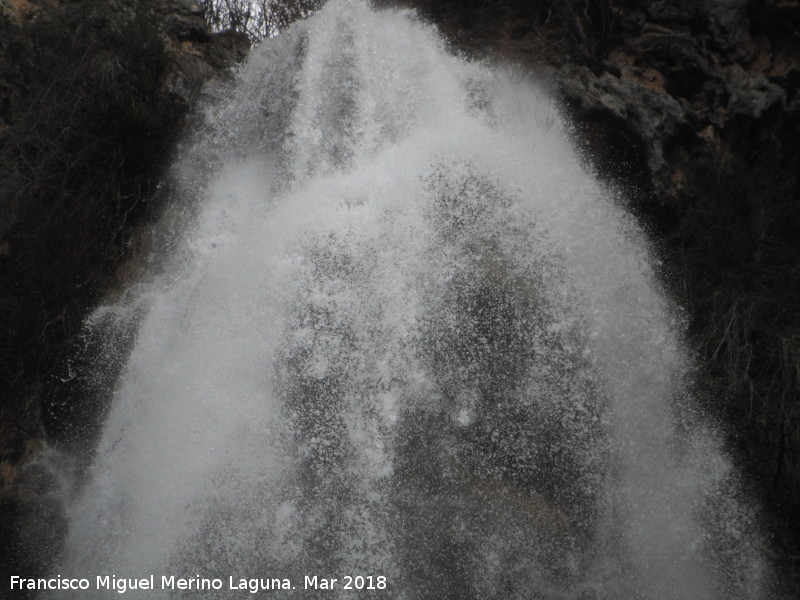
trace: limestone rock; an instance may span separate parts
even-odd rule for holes
[[[86,314],[100,293],[114,282],[114,271],[128,254],[133,231],[156,205],[156,185],[165,169],[167,152],[206,81],[227,79],[231,68],[247,54],[250,42],[245,35],[212,33],[194,0],[101,0],[0,0],[0,269],[0,489],[0,557],[0,579],[11,573],[35,575],[42,565],[35,564],[35,543],[54,543],[60,512],[57,490],[40,461],[48,411],[42,409],[47,386]],[[57,186],[49,187],[47,172],[59,171]],[[79,171],[63,174],[87,155]],[[46,216],[55,213],[59,217],[48,223]]]

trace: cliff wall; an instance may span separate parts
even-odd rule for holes
[[[687,312],[690,339],[699,367],[697,391],[709,413],[724,424],[731,445],[775,519],[772,524],[784,557],[800,555],[800,290],[800,92],[800,4],[795,0],[510,0],[453,2],[428,0],[405,2],[439,24],[456,49],[477,57],[500,58],[547,85],[573,123],[575,140],[599,175],[619,186],[627,203],[651,233],[663,263],[662,277]]]
[[[408,0],[408,4],[440,26],[456,50],[478,57],[501,59],[548,86],[574,123],[574,138],[598,173],[622,189],[624,199],[652,233],[663,263],[663,278],[685,308],[701,377],[696,386],[709,412],[726,424],[731,444],[771,510],[783,558],[800,555],[800,241],[800,157],[800,4],[795,0]],[[189,0],[0,0],[0,404],[0,554],[15,557],[0,566],[0,576],[36,565],[37,546],[58,543],[58,512],[49,492],[56,484],[31,460],[46,439],[66,439],[64,423],[92,425],[99,407],[73,405],[51,390],[68,388],[61,381],[69,348],[89,307],[125,279],[138,254],[140,232],[159,215],[164,167],[205,81],[226,76],[228,67],[244,56],[248,47],[244,35],[211,33],[196,3]]]
[[[0,400],[0,580],[10,573],[36,575],[42,549],[59,542],[62,524],[53,472],[38,465],[45,440],[64,438],[64,422],[96,422],[99,417],[88,412],[99,407],[71,406],[51,390],[63,387],[68,353],[88,310],[107,292],[124,281],[136,259],[142,228],[158,216],[163,195],[159,190],[172,148],[204,83],[227,77],[228,69],[250,50],[246,35],[211,33],[197,4],[188,0],[0,0]]]

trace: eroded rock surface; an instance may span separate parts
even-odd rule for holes
[[[777,516],[780,541],[787,556],[800,554],[800,374],[797,368],[800,343],[800,157],[797,148],[800,135],[800,4],[795,0],[620,0],[464,2],[406,1],[440,26],[455,48],[477,57],[500,58],[548,85],[575,126],[575,139],[599,175],[620,186],[630,207],[652,233],[665,265],[664,277],[686,309],[709,409],[726,423],[732,443]]]
[[[0,0],[0,277],[0,556],[0,580],[11,573],[35,576],[44,566],[36,559],[59,540],[61,491],[57,476],[61,466],[44,459],[48,440],[58,431],[60,416],[45,400],[55,382],[69,390],[69,367],[62,364],[88,310],[104,292],[118,284],[136,254],[138,231],[158,214],[158,188],[172,147],[206,81],[227,79],[230,67],[247,55],[250,41],[236,33],[211,33],[196,2],[189,0]]]

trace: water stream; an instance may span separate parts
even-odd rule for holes
[[[688,390],[693,366],[682,341],[683,321],[658,282],[645,236],[612,193],[591,176],[569,142],[568,129],[548,96],[513,71],[454,58],[436,32],[407,11],[373,11],[361,0],[332,0],[320,14],[256,48],[224,99],[208,102],[202,126],[175,164],[175,215],[163,225],[154,272],[90,318],[90,327],[136,329],[92,463],[69,510],[69,530],[57,571],[67,577],[155,578],[156,590],[127,593],[144,598],[176,597],[176,591],[161,589],[161,576],[223,582],[221,590],[184,591],[177,598],[245,598],[250,590],[230,588],[242,578],[287,578],[296,589],[259,592],[287,598],[527,598],[690,600],[773,597],[756,525],[714,428],[704,420]],[[305,589],[306,576],[339,579],[332,591]],[[360,590],[344,590],[345,576],[374,578]],[[90,590],[74,596],[109,598],[115,592]]]

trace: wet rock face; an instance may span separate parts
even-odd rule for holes
[[[551,90],[574,125],[575,141],[598,174],[624,189],[630,207],[656,237],[680,302],[688,309],[692,338],[708,383],[711,409],[729,423],[741,455],[787,529],[794,529],[795,542],[785,541],[786,548],[800,549],[800,432],[800,402],[784,400],[800,397],[795,356],[800,355],[800,295],[800,248],[800,185],[797,141],[800,137],[800,4],[797,0],[589,0],[563,2],[554,0],[452,3],[429,0],[404,1],[437,24],[455,47],[474,55],[504,59],[532,70]]]
[[[631,198],[640,215],[667,238],[689,222],[708,230],[706,221],[690,216],[703,211],[704,197],[720,187],[718,179],[696,187],[703,172],[728,174],[729,165],[751,167],[757,154],[764,154],[770,177],[778,181],[760,193],[773,199],[780,193],[796,198],[798,165],[793,146],[800,137],[800,4],[795,0],[618,0],[591,0],[582,16],[569,13],[561,0],[514,0],[501,2],[412,0],[407,3],[434,17],[456,46],[476,53],[489,51],[536,70],[551,87],[575,122],[579,141],[600,172],[637,190]],[[6,338],[25,350],[20,369],[0,373],[0,509],[4,525],[19,522],[4,515],[29,513],[20,504],[19,462],[29,459],[43,434],[40,400],[43,385],[98,290],[109,285],[114,265],[94,263],[69,276],[70,296],[51,285],[40,288],[46,297],[16,299],[28,307],[28,319],[0,317]],[[175,128],[207,79],[224,76],[226,67],[245,56],[250,44],[241,33],[211,34],[193,0],[155,0],[152,14],[163,29],[163,42],[169,59],[160,79],[158,97],[175,108]],[[114,7],[93,25],[98,33],[112,27],[116,19],[129,19],[139,3],[129,0],[0,0],[0,156],[12,131],[24,126],[34,84],[21,66],[34,53],[24,28],[46,17],[49,11],[66,11],[93,4]],[[791,503],[800,508],[800,439],[795,435],[798,407],[782,408],[789,415],[786,427],[767,419],[753,435],[759,453],[771,458],[764,466],[765,478],[791,490]],[[36,224],[19,218],[0,191],[0,298],[14,288],[5,282],[29,280],[21,275],[30,269],[33,244],[7,232],[16,225],[27,231]],[[764,255],[793,263],[787,244],[729,246],[739,233],[720,229],[721,254]],[[742,199],[743,208],[727,198],[708,210],[743,212],[742,221],[763,223],[767,204],[748,204]],[[786,239],[797,239],[797,204],[786,200],[775,218]],[[739,287],[755,287],[747,272],[766,272],[756,259],[734,269]],[[782,353],[792,356],[792,329],[782,325]],[[728,341],[709,338],[708,344],[714,356],[728,353]],[[761,330],[749,344],[761,352],[770,332]],[[768,271],[762,288],[787,278],[784,272]],[[787,319],[790,303],[784,302],[773,313],[776,319]],[[690,245],[703,231],[693,236],[680,231],[678,244]],[[744,304],[733,293],[730,323]],[[158,180],[157,165],[150,164],[146,179]],[[701,254],[711,256],[715,245],[710,237]],[[703,264],[711,279],[720,279],[720,273]],[[693,306],[696,321],[709,315]],[[762,231],[753,231],[758,240],[771,239]],[[738,190],[745,197],[758,189]],[[0,531],[0,544],[11,538]],[[123,226],[121,244],[129,239]],[[724,193],[738,192],[729,184]],[[38,271],[30,280],[45,277]]]
[[[649,0],[642,3],[643,10],[650,19],[656,21],[668,21],[687,22],[695,18],[702,9],[700,2],[693,2],[690,0]]]
[[[677,200],[683,167],[673,151],[676,146],[706,152],[708,143],[727,137],[723,130],[741,129],[743,121],[756,122],[775,112],[796,120],[800,48],[796,41],[800,25],[800,9],[797,2],[747,2],[743,0],[590,0],[583,11],[569,11],[569,4],[542,0],[534,4],[521,2],[485,3],[471,8],[423,0],[413,0],[408,3],[436,21],[456,45],[476,54],[491,53],[534,68],[573,116],[584,140],[589,139],[589,157],[602,167],[612,167],[618,181],[635,184],[666,205]],[[637,147],[635,152],[627,151],[617,140],[626,139]],[[591,141],[604,138],[608,143]]]
[[[130,165],[131,173],[103,163],[96,170],[109,169],[110,178],[137,180],[131,191],[140,207],[164,168],[161,160],[206,81],[227,77],[228,68],[248,54],[250,44],[247,37],[233,33],[213,34],[208,27],[196,2],[189,0],[166,0],[147,3],[133,0],[1,0],[0,13],[0,174],[5,184],[0,192],[0,321],[5,329],[1,356],[13,358],[7,371],[0,368],[1,396],[15,399],[0,406],[0,447],[8,446],[1,458],[16,461],[26,440],[41,436],[39,400],[42,374],[53,368],[53,359],[36,356],[36,346],[59,344],[74,333],[94,287],[112,284],[114,265],[102,263],[102,256],[89,257],[69,275],[63,289],[52,281],[48,269],[58,270],[58,243],[42,245],[37,237],[52,239],[56,236],[43,230],[50,226],[67,228],[80,211],[87,210],[86,220],[105,220],[124,235],[113,244],[131,247],[128,231],[141,211],[101,213],[82,208],[94,200],[75,201],[74,197],[117,193],[91,181],[91,167],[67,173],[63,196],[44,212],[63,212],[63,223],[44,224],[40,207],[46,197],[57,195],[37,183],[48,179],[47,169],[65,173],[68,165],[81,163],[72,155],[103,147],[93,159]],[[25,276],[50,284],[36,284],[36,298],[25,298]],[[119,202],[119,198],[97,198],[98,211]],[[56,342],[41,330],[66,329]],[[65,84],[79,91],[69,97],[58,93]],[[64,128],[77,132],[72,139],[58,137]],[[56,253],[50,260],[38,255],[44,252]],[[69,269],[84,257],[71,257]],[[80,29],[77,38],[66,28]],[[84,96],[67,107],[73,96]],[[131,91],[130,103],[121,97]],[[74,47],[62,47],[72,39]]]
[[[800,329],[797,292],[800,273],[789,263],[798,258],[799,159],[795,140],[800,136],[800,2],[752,2],[711,0],[697,3],[666,1],[619,4],[618,20],[604,56],[575,64],[552,64],[542,70],[576,122],[576,130],[598,172],[636,190],[630,195],[632,207],[659,237],[666,259],[680,281],[678,295],[690,312],[692,334],[713,398],[709,403],[729,424],[739,452],[782,524],[777,534],[786,548],[797,548],[800,523],[800,437],[796,433],[800,419],[800,402],[785,403],[782,398],[798,398],[798,379],[783,375],[795,372],[794,361],[786,358],[797,354],[796,332]],[[719,333],[735,320],[735,335]]]
[[[192,0],[163,0],[154,7],[155,13],[162,16],[164,29],[168,35],[179,40],[195,40],[203,42],[211,41],[211,36],[202,11],[197,3]]]
[[[69,415],[56,408],[71,399],[53,395],[53,387],[71,393],[69,367],[60,368],[85,315],[99,296],[123,279],[124,266],[136,260],[137,231],[158,213],[156,187],[167,164],[167,156],[205,82],[228,77],[229,68],[249,52],[249,39],[236,34],[213,34],[196,2],[189,0],[0,0],[0,182],[0,346],[0,540],[1,576],[9,569],[33,575],[42,566],[31,561],[39,552],[30,541],[57,539],[58,493],[36,462],[46,439],[59,435]],[[87,412],[78,408],[72,418]]]
[[[204,82],[214,77],[224,77],[229,67],[246,56],[251,45],[246,36],[231,32],[213,33],[205,22],[203,12],[195,0],[155,0],[141,4],[135,0],[69,0],[0,0],[0,29],[4,34],[0,40],[6,59],[0,61],[0,132],[16,121],[25,110],[25,95],[30,87],[19,73],[18,63],[33,51],[31,37],[26,35],[26,28],[58,15],[83,10],[94,33],[100,38],[116,28],[121,29],[138,14],[142,15],[142,6],[161,31],[170,62],[162,81],[162,94],[178,94],[180,100],[190,105]],[[96,51],[103,50],[101,41]]]
[[[4,560],[3,575],[45,571],[48,567],[42,557],[51,556],[57,553],[63,540],[67,525],[63,502],[69,492],[65,475],[70,468],[54,455],[56,454],[37,447],[30,447],[36,451],[34,458],[14,468],[14,485],[0,492],[0,508],[3,516],[0,527]],[[5,467],[13,468],[6,462]]]
[[[741,121],[755,122],[772,112],[784,112],[795,92],[776,69],[776,61],[784,64],[786,54],[792,54],[794,61],[800,54],[786,45],[775,46],[753,25],[760,17],[743,2],[712,1],[701,3],[661,0],[644,3],[641,8],[619,8],[617,29],[610,39],[608,52],[600,62],[581,67],[569,66],[550,70],[549,75],[555,89],[580,122],[584,122],[587,111],[592,111],[595,122],[602,114],[609,122],[623,123],[642,144],[645,153],[646,181],[663,204],[676,200],[682,180],[678,173],[683,169],[673,151],[677,147],[684,149],[702,148],[724,136],[723,132],[741,127]],[[593,147],[591,153],[603,163],[603,150]]]

